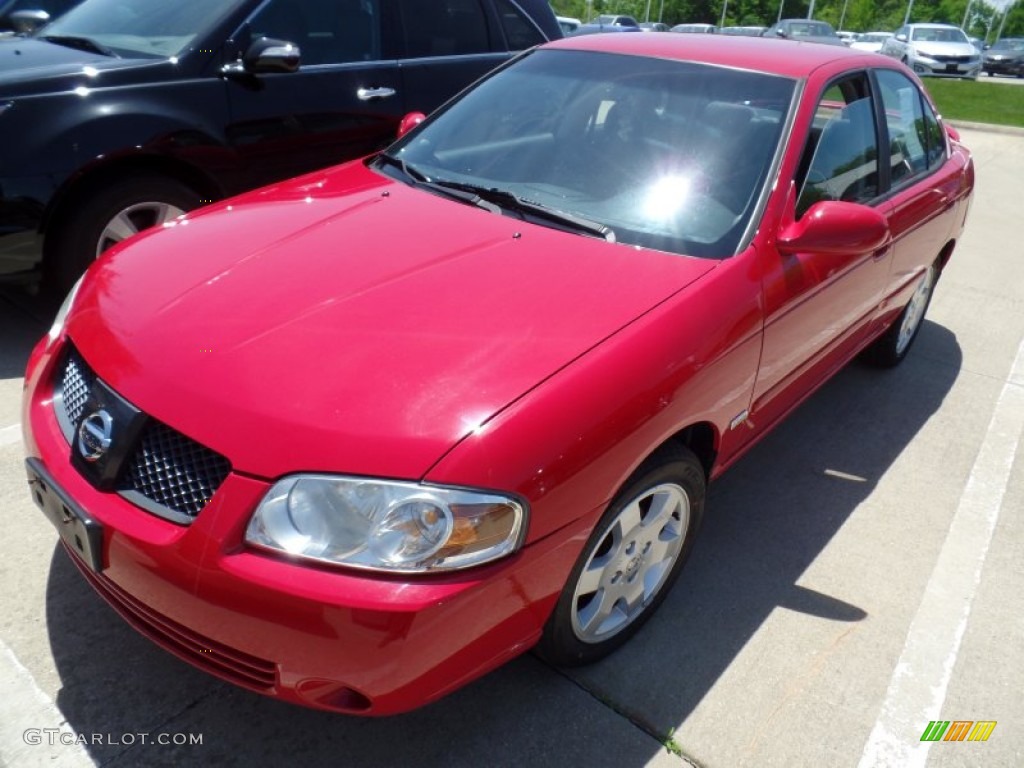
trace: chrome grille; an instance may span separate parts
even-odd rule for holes
[[[128,465],[125,477],[125,490],[133,490],[155,503],[193,517],[200,512],[226,477],[230,469],[228,460],[159,422],[151,421],[143,433],[141,441]]]
[[[159,516],[181,523],[189,523],[204,508],[230,472],[230,464],[226,458],[160,422],[150,418],[127,461],[118,486],[118,492],[130,501]],[[66,439],[71,443],[76,426],[81,418],[92,387],[98,377],[76,350],[70,349],[60,373],[54,400],[57,418]]]
[[[88,367],[77,353],[72,350],[67,359],[61,381],[61,394],[65,416],[71,424],[77,423],[80,418],[91,387],[96,378],[95,373]]]

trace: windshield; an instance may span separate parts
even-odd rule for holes
[[[56,42],[65,39],[87,40],[119,56],[165,58],[181,54],[188,49],[199,35],[206,33],[210,26],[238,5],[238,0],[88,0],[71,10],[39,31],[38,37]]]
[[[589,52],[540,50],[491,77],[388,151],[426,182],[454,182],[487,190],[503,190],[521,199],[609,227],[616,242],[684,254],[722,258],[733,254],[753,215],[776,150],[794,90],[794,80],[700,64]]]
[[[793,37],[831,37],[836,35],[831,27],[824,23],[804,22],[789,23],[789,34]]]
[[[964,43],[969,45],[969,40],[964,32],[957,28],[918,28],[913,31],[912,40],[920,42]]]
[[[1001,39],[994,44],[991,48],[991,50],[1001,50],[1024,51],[1024,39]]]

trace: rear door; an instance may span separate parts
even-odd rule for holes
[[[456,93],[498,65],[509,59],[513,51],[523,50],[546,40],[534,21],[509,0],[397,0],[397,24],[402,86],[410,109],[426,113],[434,109]]]

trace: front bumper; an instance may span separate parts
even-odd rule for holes
[[[27,452],[51,483],[101,528],[95,569],[66,543],[71,558],[96,590],[135,628],[176,656],[225,680],[261,694],[312,707],[355,714],[388,715],[418,707],[440,697],[529,649],[537,639],[588,533],[585,519],[499,563],[454,574],[422,578],[374,577],[337,568],[312,567],[247,549],[242,542],[246,522],[271,483],[232,472],[194,523],[185,527],[148,513],[116,494],[96,490],[69,462],[69,447],[53,412],[51,370],[61,356],[43,340],[32,355],[26,380],[24,412]]]
[[[993,75],[997,74],[1006,75],[1011,75],[1019,77],[1024,76],[1024,61],[1017,59],[1008,59],[1006,60],[985,60],[983,63],[983,71],[988,74]]]
[[[977,78],[981,71],[982,65],[980,58],[969,61],[956,61],[940,60],[918,56],[909,59],[909,64],[912,70],[920,76],[963,78]]]

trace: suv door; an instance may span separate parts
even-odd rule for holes
[[[235,191],[276,181],[376,151],[393,140],[400,118],[407,110],[401,91],[397,59],[388,56],[389,42],[380,0],[270,0],[251,15],[236,37],[244,41],[264,37],[290,42],[300,49],[300,69],[294,72],[230,75],[228,91],[230,119],[225,138],[237,153],[241,167]]]
[[[510,51],[522,50],[545,41],[544,37],[533,22],[508,0],[496,0],[497,14],[491,3],[480,0],[398,0],[396,21],[402,59],[401,68],[402,84],[405,92],[417,95],[408,105],[411,110],[429,112],[511,56]]]

